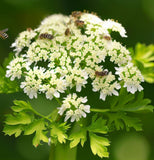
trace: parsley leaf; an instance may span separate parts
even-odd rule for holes
[[[135,94],[128,93],[125,88],[121,88],[120,93],[118,97],[115,96],[110,99],[109,104],[111,108],[111,111],[119,111],[136,112],[153,112],[154,106],[148,104],[151,103],[151,100],[147,99],[144,99],[144,94],[143,92],[139,92]]]
[[[23,130],[23,126],[21,125],[5,125],[3,131],[5,134],[5,135],[9,135],[10,136],[14,134],[15,134],[15,138],[16,137],[20,136]]]
[[[121,112],[117,112],[119,113],[107,113],[108,118],[109,116],[108,124],[111,129],[112,127],[117,129],[118,130],[126,128],[127,131],[129,131],[131,127],[135,129],[136,131],[140,131],[142,130],[142,126],[140,122],[140,119],[139,119],[135,117],[131,117],[126,114],[127,113]]]
[[[108,129],[106,125],[106,120],[102,119],[101,117],[97,119],[97,114],[95,114],[92,119],[92,123],[91,124],[88,128],[89,132],[99,133],[106,134],[108,131]]]
[[[26,124],[30,124],[32,122],[33,116],[24,112],[19,112],[21,113],[14,113],[14,115],[9,114],[7,115],[6,116],[5,124],[10,125]]]
[[[58,124],[54,123],[50,125],[51,129],[50,131],[51,141],[53,143],[57,143],[57,139],[60,143],[66,143],[66,140],[68,137],[66,133],[69,128],[69,125],[65,125],[67,124],[65,123]]]
[[[29,135],[35,133],[35,135],[33,139],[33,145],[36,147],[39,145],[41,140],[44,142],[48,142],[48,136],[47,138],[45,131],[43,130],[46,130],[46,121],[45,123],[44,119],[35,120],[37,119],[34,120],[34,121],[25,128],[25,132],[24,133],[25,135]]]
[[[98,154],[97,155],[102,158],[105,157],[109,157],[109,152],[107,150],[107,146],[111,145],[109,144],[109,140],[106,138],[98,136],[95,134],[90,132],[89,134],[90,138],[90,146],[93,153],[94,155]]]
[[[70,148],[72,148],[76,146],[80,143],[81,143],[82,148],[84,144],[87,139],[87,132],[86,128],[80,127],[78,131],[74,132],[70,135],[69,140],[71,141],[70,144]]]
[[[142,44],[138,43],[135,48],[135,51],[132,51],[133,59],[133,63],[138,66],[139,69],[141,70],[142,74],[143,75],[145,80],[149,83],[154,83],[154,45],[151,45],[147,46],[144,44]]]

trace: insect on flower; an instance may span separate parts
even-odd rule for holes
[[[43,33],[39,35],[39,38],[42,39],[47,39],[51,40],[55,37],[52,35],[47,33]]]
[[[32,28],[27,28],[27,31],[30,31],[28,32],[32,31]]]
[[[4,39],[8,38],[8,34],[4,33],[8,31],[8,28],[5,29],[0,31],[0,36],[3,40]]]
[[[104,38],[104,39],[108,41],[112,40],[111,39],[111,37],[106,35],[102,37]]]
[[[71,17],[78,18],[82,15],[82,12],[80,11],[73,11],[71,15],[73,16]]]
[[[79,27],[83,27],[84,25],[84,21],[80,20],[76,20],[75,23],[76,26]]]
[[[70,29],[68,27],[65,31],[65,35],[68,36],[70,35]]]
[[[104,71],[98,72],[100,71],[95,71],[95,75],[99,77],[102,77],[108,75],[108,71]]]

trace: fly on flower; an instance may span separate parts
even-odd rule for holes
[[[32,28],[27,28],[27,31],[30,31],[28,32],[32,31]]]
[[[96,71],[95,70],[95,75],[99,77],[102,77],[108,75],[108,71],[104,70],[106,71],[100,71],[102,72]]]
[[[39,35],[39,38],[42,39],[47,39],[51,40],[55,37],[52,35],[47,33],[43,33]]]
[[[82,13],[81,11],[73,11],[71,15],[73,16],[71,17],[77,18],[81,17]]]
[[[65,31],[65,35],[68,36],[70,35],[70,29],[68,27]]]
[[[107,36],[103,36],[104,39],[108,41],[112,40],[111,39],[111,37],[106,35]]]
[[[80,20],[76,20],[75,23],[75,25],[78,27],[82,27],[80,28],[84,27],[84,21]]]

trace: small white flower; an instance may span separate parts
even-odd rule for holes
[[[83,104],[87,102],[87,97],[77,97],[76,93],[72,93],[74,94],[69,94],[65,99],[64,97],[63,104],[58,109],[59,111],[57,112],[61,115],[63,115],[65,111],[66,113],[66,115],[64,121],[66,121],[70,118],[71,118],[71,122],[78,121],[83,117],[85,118],[86,117],[86,113],[90,113],[90,107],[89,105],[85,105]]]
[[[51,143],[51,138],[52,137],[48,138],[48,144],[50,147]]]
[[[6,77],[11,77],[10,80],[12,81],[16,78],[20,79],[22,74],[22,69],[24,68],[28,70],[29,70],[30,63],[26,62],[26,60],[22,57],[17,57],[13,59],[7,67],[8,70],[6,72]]]
[[[20,33],[18,37],[12,45],[11,47],[15,47],[14,51],[18,52],[17,53],[17,56],[19,52],[25,47],[29,47],[30,43],[31,43],[31,39],[33,39],[37,34],[32,30],[28,31],[24,31]]]
[[[132,63],[128,63],[126,66],[122,67],[115,67],[116,71],[115,75],[116,74],[119,75],[119,80],[124,80],[124,87],[126,87],[128,92],[131,92],[133,95],[137,90],[139,91],[143,90],[143,87],[139,84],[144,81],[144,79],[141,73],[137,68],[138,67],[133,66],[133,64]]]
[[[124,27],[121,27],[123,26],[119,23],[109,19],[105,21],[103,21],[103,25],[106,30],[111,29],[111,30],[119,32],[122,37],[127,37],[126,33],[126,29],[125,31]]]

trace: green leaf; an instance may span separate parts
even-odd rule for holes
[[[130,128],[134,128],[136,131],[140,131],[142,130],[142,126],[139,119],[135,117],[131,117],[126,114],[127,113],[120,112],[118,113],[107,113],[108,118],[109,116],[108,124],[111,129],[112,126],[116,126],[114,127],[118,130],[126,128],[127,132],[128,130],[129,132]]]
[[[97,118],[97,114],[94,116],[93,116],[91,125],[88,127],[88,131],[98,133],[106,134],[108,132],[108,128],[106,124],[106,120],[102,119],[101,117],[97,119],[96,116]]]
[[[111,111],[119,111],[136,112],[153,112],[154,106],[148,104],[152,103],[150,102],[152,101],[148,99],[144,99],[144,93],[142,92],[138,92],[135,94],[128,93],[125,88],[122,88],[120,91],[120,93],[118,97],[114,96],[109,102],[111,107]]]
[[[14,53],[12,52],[10,52],[8,57],[5,58],[3,63],[3,67],[6,68],[7,64],[8,66],[10,62],[13,58],[14,56]]]
[[[5,121],[5,122],[7,125],[11,125],[26,124],[30,124],[32,122],[33,116],[29,114],[24,112],[19,112],[21,113],[14,113],[14,115],[9,114],[5,116],[7,117]]]
[[[81,142],[81,144],[82,148],[84,144],[87,139],[87,132],[86,128],[80,127],[80,129],[78,131],[74,132],[70,135],[69,140],[71,141],[70,144],[70,148],[72,148],[76,146]]]
[[[48,142],[48,137],[47,137],[45,132],[43,131],[46,130],[46,121],[45,123],[44,119],[38,119],[40,120],[35,120],[25,128],[25,130],[24,134],[27,135],[33,134],[35,131],[35,135],[33,139],[33,145],[36,147],[39,145],[41,140],[44,142]]]
[[[16,81],[10,81],[10,79],[5,77],[5,71],[1,66],[0,69],[0,93],[7,93],[5,94],[19,92],[20,90],[20,89]]]
[[[24,101],[19,100],[15,100],[14,102],[15,106],[12,106],[11,109],[15,112],[20,112],[24,110],[31,110],[31,105],[28,103]]]
[[[10,136],[14,134],[15,134],[15,137],[17,137],[22,133],[23,129],[22,125],[16,125],[12,126],[8,125],[5,125],[3,131],[5,134],[5,135],[9,135]]]
[[[19,92],[20,90],[20,89],[16,81],[10,81],[10,79],[5,77],[6,73],[6,66],[10,64],[8,63],[13,59],[14,53],[10,53],[8,57],[6,58],[5,59],[3,63],[2,68],[0,65],[0,93],[7,93],[5,94]]]
[[[97,134],[89,133],[90,139],[90,146],[93,153],[94,155],[98,154],[97,155],[102,158],[105,157],[109,157],[109,152],[107,151],[107,147],[105,147],[111,145],[109,144],[109,140],[106,138],[95,135]]]
[[[135,48],[135,51],[131,53],[133,53],[133,63],[138,66],[139,69],[141,70],[142,74],[143,75],[145,80],[149,83],[154,83],[154,45],[151,45],[147,46],[144,44],[142,44],[138,43]]]
[[[60,143],[65,143],[67,138],[68,138],[67,134],[66,133],[69,128],[69,125],[65,125],[67,124],[65,123],[58,124],[54,123],[55,124],[51,124],[50,128],[51,127],[50,133],[51,139],[52,144],[53,143],[57,143],[57,139]]]

